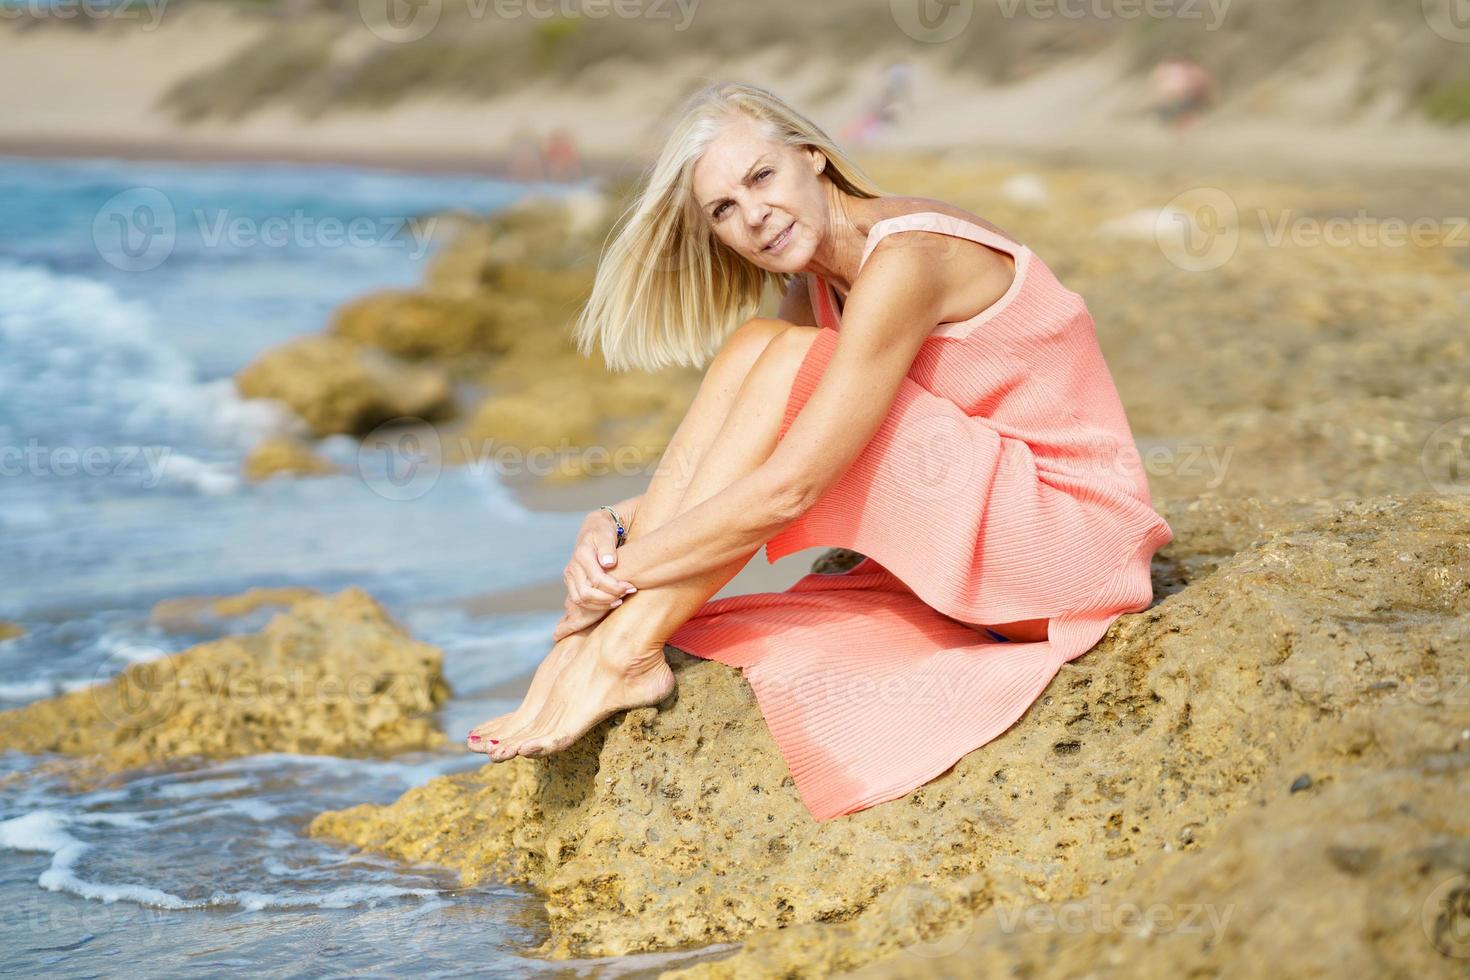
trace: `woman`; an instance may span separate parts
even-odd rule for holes
[[[610,508],[628,524],[612,573],[594,554],[613,551],[613,515],[589,514],[568,573],[567,611],[522,706],[471,731],[467,745],[497,761],[558,752],[614,711],[661,702],[675,686],[663,645],[743,668],[804,802],[819,821],[904,795],[1012,725],[1065,662],[1092,647],[1118,616],[1151,603],[1150,557],[1173,536],[1151,505],[1143,469],[1084,304],[1029,249],[956,207],[928,199],[884,195],[820,129],[774,96],[750,85],[717,83],[687,102],[630,215],[605,253],[576,334],[584,353],[598,342],[613,369],[713,361],[644,495]],[[846,547],[866,557],[843,575],[808,574],[785,592],[710,599],[765,544],[768,562],[812,545]],[[787,287],[777,319],[751,318],[768,282]]]

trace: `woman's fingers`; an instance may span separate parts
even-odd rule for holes
[[[596,560],[600,568],[611,568],[617,563],[617,536],[616,526],[610,519],[597,534],[597,539],[595,543]]]
[[[579,565],[578,569],[582,574],[582,582],[587,588],[594,589],[607,596],[609,600],[621,597],[630,590],[634,588],[632,584],[600,571],[590,559],[590,553],[586,553],[589,560]]]
[[[564,576],[569,598],[580,604],[589,602],[607,604],[620,596],[616,594],[603,591],[594,587],[588,583],[585,570],[579,565],[574,564],[569,566]]]

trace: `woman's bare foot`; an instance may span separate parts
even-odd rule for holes
[[[594,630],[587,644],[559,672],[540,712],[526,725],[505,735],[490,756],[502,761],[517,755],[540,757],[558,752],[570,746],[591,728],[616,711],[660,703],[671,693],[676,683],[663,653],[663,643],[651,646],[625,645]]]
[[[472,729],[466,739],[466,746],[472,751],[487,753],[508,733],[521,728],[537,716],[553,687],[553,683],[557,675],[589,638],[589,630],[567,635],[556,642],[536,670],[522,703],[514,710],[486,721]]]

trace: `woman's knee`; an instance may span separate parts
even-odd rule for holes
[[[792,325],[787,321],[775,318],[757,317],[746,321],[734,330],[722,345],[718,357],[727,361],[739,361],[748,364],[753,364],[763,351],[768,343]]]
[[[793,325],[787,321],[775,318],[757,317],[746,321],[734,330],[726,339],[706,372],[706,381],[713,377],[719,379],[733,389],[738,388],[770,342]]]
[[[757,366],[763,371],[782,378],[793,379],[821,328],[811,326],[789,324],[768,342],[757,360]]]
[[[759,403],[782,397],[790,391],[802,364],[821,328],[792,324],[769,341],[745,376],[736,399],[746,403]]]

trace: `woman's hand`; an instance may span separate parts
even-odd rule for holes
[[[615,566],[617,558],[617,529],[611,515],[599,508],[585,517],[563,577],[567,588],[564,615],[554,628],[552,640],[557,641],[596,622],[622,602],[623,596],[637,590],[632,583],[613,576],[606,570]]]

